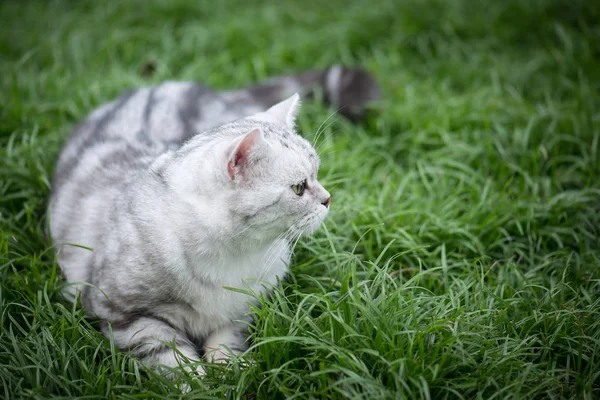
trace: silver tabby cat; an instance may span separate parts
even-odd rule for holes
[[[309,142],[294,132],[294,121],[300,105],[298,93],[309,97],[317,91],[343,114],[354,120],[362,117],[367,102],[380,96],[374,80],[365,70],[337,67],[277,78],[247,89],[218,92],[194,83],[170,82],[153,87],[133,90],[94,111],[77,127],[64,146],[56,168],[49,207],[51,236],[62,268],[70,284],[70,294],[80,296],[83,306],[100,320],[103,334],[113,335],[115,344],[146,362],[174,367],[186,359],[197,360],[204,355],[209,360],[226,359],[230,353],[244,352],[247,315],[252,297],[226,288],[245,288],[261,294],[286,275],[295,238],[316,230],[328,214],[330,195],[317,179],[319,157]]]

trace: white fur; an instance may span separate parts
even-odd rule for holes
[[[253,117],[256,119],[277,124],[285,124],[290,129],[294,129],[295,124],[295,120],[299,112],[301,104],[300,97],[297,92],[287,99],[275,105],[265,112],[255,114]]]
[[[64,247],[60,262],[70,282],[86,280],[95,261],[102,267],[93,274],[97,288],[91,291],[87,300],[93,312],[102,320],[122,323],[123,329],[114,324],[113,335],[117,346],[127,349],[141,335],[152,339],[155,343],[186,339],[187,335],[206,338],[205,346],[209,359],[221,359],[229,354],[219,346],[241,346],[238,321],[245,320],[252,296],[227,289],[235,288],[266,295],[278,279],[286,275],[294,242],[299,235],[315,231],[327,215],[329,194],[317,181],[318,157],[313,147],[304,139],[293,132],[294,122],[300,103],[297,94],[268,110],[217,128],[211,132],[194,137],[178,150],[163,153],[155,158],[146,171],[124,174],[121,186],[104,186],[101,182],[90,182],[89,191],[99,193],[86,199],[80,208],[52,207],[52,219],[72,222],[70,226],[53,224],[52,229],[69,229],[61,239],[92,247],[93,251]],[[89,159],[57,198],[61,204],[68,204],[70,189],[100,165],[103,146],[110,147],[111,143],[97,147],[100,152]],[[232,177],[227,168],[243,139],[252,131],[259,134],[247,151],[247,162],[236,166],[236,174]],[[132,298],[164,321],[141,317],[128,325],[121,320],[135,305],[123,300]],[[176,356],[162,352],[148,360],[174,366],[179,362]],[[290,187],[305,180],[308,184],[304,195],[298,196]],[[192,347],[186,345],[178,350],[188,358],[196,358]],[[168,301],[156,302],[164,294],[168,292]],[[107,307],[107,298],[119,307]],[[69,213],[76,215],[77,219],[67,218]]]
[[[196,226],[202,231],[199,237],[190,237],[190,243],[196,248],[190,249],[187,244],[180,246],[178,255],[170,239],[162,250],[172,262],[166,265],[178,279],[179,295],[193,305],[194,310],[168,310],[173,319],[197,333],[218,332],[215,336],[209,336],[206,346],[211,348],[231,339],[231,321],[244,318],[251,296],[223,289],[227,287],[246,289],[258,294],[267,292],[269,287],[285,276],[291,253],[290,241],[302,233],[315,231],[329,211],[321,204],[330,197],[316,179],[317,165],[308,161],[305,151],[314,150],[305,140],[290,132],[286,134],[299,144],[284,150],[276,136],[269,141],[261,135],[253,151],[263,157],[262,162],[253,166],[246,181],[231,180],[227,173],[227,164],[231,157],[231,149],[239,147],[240,139],[248,134],[249,129],[235,131],[247,125],[234,124],[227,127],[228,133],[218,139],[204,144],[182,158],[169,163],[167,170],[168,181],[175,195],[171,206],[155,217],[166,237],[175,236],[168,233],[169,226],[178,232],[194,232]],[[230,216],[232,210],[254,210],[271,201],[281,195],[281,203],[277,208],[276,218],[272,218],[274,211],[257,217],[256,228],[244,226]],[[250,120],[265,119],[294,126],[288,117],[294,114],[299,103],[296,95],[259,116],[251,116]],[[310,188],[301,198],[292,192],[290,185],[307,178]],[[205,281],[215,282],[222,290],[206,292]],[[186,263],[190,262],[201,267],[194,275]],[[226,354],[218,351],[218,359]]]

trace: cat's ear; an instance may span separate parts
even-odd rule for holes
[[[228,161],[227,168],[228,174],[231,180],[234,180],[236,176],[242,175],[243,176],[250,161],[252,160],[253,156],[257,154],[264,145],[268,145],[261,130],[259,128],[255,128],[247,134],[240,140],[234,142],[233,149],[230,154]]]
[[[255,118],[266,121],[286,124],[291,129],[293,129],[295,125],[295,120],[298,114],[301,104],[299,93],[296,93],[290,97],[276,104],[266,111],[261,113],[255,114]]]

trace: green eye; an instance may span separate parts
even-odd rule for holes
[[[301,182],[302,183],[292,185],[291,187],[295,194],[299,195],[297,196],[302,196],[304,193],[306,186],[306,180],[305,180]]]

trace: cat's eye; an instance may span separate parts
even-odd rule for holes
[[[302,183],[291,185],[291,187],[292,189],[296,195],[301,196],[303,195],[306,187],[306,180],[305,180],[301,182]]]

